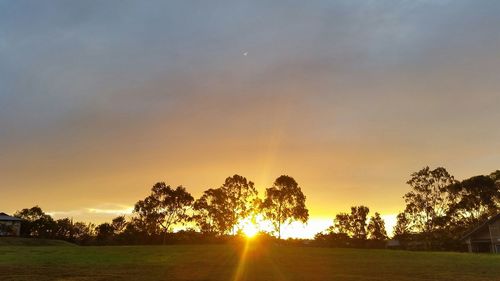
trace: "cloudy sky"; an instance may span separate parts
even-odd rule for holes
[[[409,190],[405,183],[411,173],[425,166],[443,166],[459,179],[496,170],[500,162],[500,16],[500,1],[441,1],[421,0],[377,1],[0,1],[0,211],[9,212],[39,204],[45,211],[89,221],[101,221],[128,210],[138,200],[144,198],[155,181],[164,181],[174,186],[183,185],[197,198],[206,188],[220,186],[226,177],[238,173],[254,181],[261,193],[280,175],[287,174],[294,177],[302,187],[313,219],[326,220],[356,204],[363,204],[386,215],[395,214],[405,206],[401,196]]]

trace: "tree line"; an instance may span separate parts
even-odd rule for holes
[[[135,204],[132,217],[128,220],[123,216],[118,216],[111,221],[97,225],[75,222],[71,219],[67,218],[55,220],[38,206],[17,212],[13,215],[23,220],[21,230],[22,236],[44,238],[61,239],[81,244],[148,244],[197,241],[217,241],[241,233],[242,229],[240,222],[246,219],[254,222],[259,214],[263,219],[270,221],[273,226],[273,234],[280,239],[282,226],[293,221],[299,221],[306,223],[309,217],[309,213],[305,203],[306,198],[297,182],[292,177],[285,175],[278,177],[272,186],[266,189],[264,198],[260,199],[253,182],[240,175],[236,175],[227,178],[220,188],[211,188],[204,191],[201,197],[196,200],[183,186],[172,187],[163,182],[156,183],[152,188],[149,195]],[[188,225],[193,227],[174,233],[174,227],[178,228]]]
[[[204,191],[200,198],[196,199],[182,186],[172,187],[161,181],[152,187],[150,194],[135,204],[132,217],[128,220],[123,216],[118,216],[111,221],[97,225],[75,222],[68,218],[55,220],[36,206],[32,208],[19,211],[14,215],[24,220],[21,228],[23,236],[61,239],[81,244],[144,244],[218,242],[236,236],[242,231],[240,222],[245,219],[252,221],[258,217],[271,222],[274,230],[269,234],[280,240],[282,227],[293,221],[307,222],[309,217],[308,209],[305,204],[306,198],[298,184],[292,177],[284,175],[277,178],[271,187],[267,188],[263,198],[260,198],[253,182],[240,175],[236,175],[227,178],[219,188],[210,188]],[[461,181],[456,180],[444,167],[431,168],[425,167],[419,171],[412,173],[408,181],[409,190],[403,197],[406,206],[397,216],[397,223],[393,230],[394,236],[400,243],[400,247],[410,249],[457,250],[464,249],[460,239],[463,234],[499,212],[500,206],[500,169],[487,175],[477,175]],[[384,221],[378,212],[369,217],[370,208],[361,205],[352,207],[350,212],[341,212],[334,217],[332,226],[316,235],[312,244],[323,246],[348,247],[384,247],[388,237]],[[189,228],[173,233],[174,228],[184,226]]]
[[[408,249],[433,250],[465,250],[461,237],[467,232],[500,212],[500,169],[488,175],[477,175],[461,181],[456,180],[444,167],[433,168],[425,167],[419,171],[412,173],[407,183],[411,189],[403,197],[405,204],[404,210],[397,215],[397,223],[393,229],[394,237],[399,243],[398,247]],[[351,207],[351,213],[340,213],[336,215],[333,225],[325,231],[315,236],[315,242],[321,245],[325,245],[341,247],[375,247],[386,246],[379,241],[387,239],[384,222],[376,212],[366,224],[369,210],[366,206]]]
[[[368,207],[362,205],[351,207],[350,213],[341,212],[335,216],[333,225],[328,228],[323,232],[317,233],[314,238],[315,244],[324,246],[345,247],[361,247],[380,248],[385,246],[385,242],[388,238],[385,223],[379,213],[375,212],[368,221],[368,215],[370,211]]]
[[[403,196],[406,204],[405,208],[397,217],[397,224],[394,229],[395,237],[399,239],[409,247],[439,250],[443,249],[454,250],[462,249],[463,245],[460,240],[464,233],[472,229],[500,212],[500,169],[487,175],[477,175],[461,181],[456,180],[444,167],[438,167],[434,169],[426,167],[417,172],[413,173],[407,182],[411,190]]]

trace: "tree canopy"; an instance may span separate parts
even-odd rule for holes
[[[238,231],[237,227],[239,222],[244,219],[255,214],[257,210],[259,202],[258,197],[258,193],[253,182],[246,179],[245,177],[235,174],[234,176],[226,178],[225,182],[221,187],[222,193],[223,191],[226,206],[222,210],[230,210],[226,215],[227,224],[231,227],[234,235]]]
[[[384,240],[388,238],[385,226],[385,222],[377,211],[370,219],[370,221],[367,228],[368,232],[369,238],[375,240]]]
[[[184,187],[180,186],[174,189],[167,185],[163,182],[159,182],[152,187],[151,194],[144,199],[137,202],[135,206],[134,211],[150,233],[156,233],[161,230],[165,233],[170,232],[172,226],[185,223],[189,218],[188,211],[192,206],[194,199],[186,190]]]
[[[298,184],[291,176],[283,175],[276,179],[272,187],[266,189],[266,195],[262,205],[262,212],[265,218],[270,220],[273,224],[275,230],[278,234],[278,238],[281,238],[281,226],[284,224],[289,223],[295,220],[305,223],[308,221],[309,215],[308,210],[305,205],[306,198]]]
[[[233,225],[230,223],[233,221],[227,218],[232,217],[233,211],[228,203],[228,197],[224,189],[220,188],[216,189],[207,189],[203,194],[194,204],[195,213],[193,217],[194,221],[203,233],[211,233],[221,235],[231,232]]]
[[[448,173],[445,168],[439,167],[433,170],[428,167],[426,167],[412,174],[410,179],[406,183],[411,186],[411,191],[405,194],[404,197],[406,204],[405,212],[412,222],[412,226],[417,231],[427,233],[431,232],[440,226],[441,219],[447,215],[449,207],[450,199],[448,192],[448,187],[456,182],[453,176]]]

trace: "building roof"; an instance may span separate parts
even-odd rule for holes
[[[492,222],[497,220],[500,219],[500,213],[496,215],[487,220],[483,223],[472,230],[466,233],[462,238],[462,240],[464,240],[468,238],[472,235],[476,233],[486,227]]]
[[[21,219],[7,215],[8,214],[2,213],[0,211],[0,221],[21,221]]]

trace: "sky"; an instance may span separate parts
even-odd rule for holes
[[[56,217],[71,217],[86,221],[101,222],[123,213],[129,213],[135,202],[146,197],[154,183],[163,181],[172,186],[184,185],[196,198],[206,189],[220,187],[226,177],[239,174],[253,181],[262,195],[278,176],[285,174],[295,178],[306,196],[312,223],[302,231],[310,236],[328,226],[336,213],[348,211],[350,206],[363,204],[391,219],[404,208],[403,196],[410,188],[405,184],[411,173],[427,166],[443,166],[458,179],[491,172],[500,168],[500,131],[497,124],[500,119],[500,2],[492,0],[478,1],[413,0],[385,1],[96,1],[0,1],[0,211],[11,213],[37,204]]]

